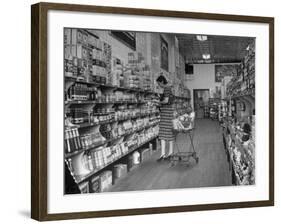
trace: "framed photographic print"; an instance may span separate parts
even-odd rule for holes
[[[32,174],[32,200],[31,217],[39,221],[146,214],[266,206],[274,206],[274,18],[158,10],[49,3],[32,4],[32,47],[31,51],[32,103]],[[187,79],[186,64],[192,68],[193,79]],[[160,101],[164,98],[174,99],[166,103]]]

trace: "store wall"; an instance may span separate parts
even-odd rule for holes
[[[177,93],[179,84],[183,82],[185,74],[184,73],[184,60],[182,56],[179,52],[178,45],[174,34],[147,33],[143,32],[136,32],[136,52],[141,53],[144,58],[145,62],[151,69],[152,74],[152,78],[154,81],[154,90],[161,93],[161,88],[157,85],[155,81],[161,71],[164,73],[175,87],[177,87],[173,90]],[[128,64],[128,53],[133,52],[134,50],[110,34],[110,31],[102,30],[91,30],[91,32],[99,37],[104,41],[111,45],[112,49],[112,56],[120,59],[124,64]],[[168,71],[161,68],[161,37],[167,42],[168,46]]]
[[[220,87],[220,83],[215,82],[215,64],[195,64],[194,67],[194,78],[190,80],[186,80],[187,87],[190,89],[191,93],[191,102],[193,106],[193,90],[196,89],[209,89],[210,91],[210,97],[212,97],[212,94],[216,88],[216,87]]]
[[[161,72],[169,72],[173,74],[173,76],[176,71],[176,63],[175,56],[178,49],[175,45],[175,36],[172,34],[147,33],[146,33],[142,32],[136,32],[136,51],[141,53],[144,57],[146,63],[150,66],[152,71],[155,76]],[[110,36],[110,31],[95,30],[91,31],[98,36],[107,43],[111,45],[112,49],[112,55],[118,58],[126,64],[128,61],[128,53],[134,51],[134,50],[129,47],[111,35]],[[161,53],[160,38],[161,36],[165,39],[168,44],[168,54],[169,60],[168,71],[163,70],[161,67],[161,56],[160,58]],[[179,66],[183,66],[183,63],[179,63],[178,62]],[[179,60],[183,60],[180,55]],[[174,77],[169,77],[172,79]],[[183,71],[183,67],[181,70]]]
[[[178,73],[177,78],[183,81],[184,79],[184,61],[182,56],[180,55],[178,47],[176,45],[175,35],[171,34],[150,33],[149,36],[150,36],[148,44],[150,44],[151,48],[149,49],[150,53],[151,62],[150,66],[155,80],[159,73],[162,72],[167,75],[167,76],[174,85],[176,73],[177,75]],[[161,67],[161,45],[160,47],[161,39],[161,35],[168,44],[168,59],[169,57],[168,71],[163,70]],[[181,81],[177,80],[178,81],[177,85]]]

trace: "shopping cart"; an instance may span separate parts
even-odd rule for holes
[[[171,155],[170,160],[170,165],[171,167],[176,165],[178,163],[183,163],[187,165],[191,164],[190,163],[190,159],[193,158],[198,165],[199,161],[199,158],[196,151],[195,150],[194,144],[193,142],[195,130],[195,123],[194,118],[190,121],[190,125],[188,128],[180,129],[175,129],[173,130],[175,137],[175,144],[176,148],[175,152]],[[180,134],[183,134],[187,136],[188,137],[184,139],[190,140],[190,145],[188,149],[186,151],[180,150],[179,144],[178,144],[177,140]],[[186,144],[182,143],[181,145],[185,146],[189,144],[188,143]]]

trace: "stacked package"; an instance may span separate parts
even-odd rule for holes
[[[97,176],[93,177],[90,181],[90,187],[89,187],[90,189],[90,193],[97,193],[101,192],[101,185],[100,176]]]
[[[146,148],[142,150],[141,153],[141,162],[143,162],[149,159],[152,153],[152,152],[150,148]]]
[[[76,128],[68,128],[70,129],[65,129],[65,142],[64,140],[65,146],[65,152],[70,153],[82,149],[81,139],[79,135],[78,129]]]
[[[84,194],[91,192],[90,191],[89,187],[89,183],[88,182],[84,182],[78,185],[78,186],[80,190],[81,193]]]
[[[118,164],[114,166],[113,171],[113,180],[115,184],[116,180],[124,176],[125,174],[126,176],[127,170],[127,164]]]
[[[113,179],[112,178],[112,172],[110,171],[104,171],[100,176],[100,191],[103,192],[105,191],[112,186]]]
[[[90,82],[95,82],[105,84],[108,74],[111,69],[111,46],[101,40],[93,34],[85,30],[81,29],[71,29],[67,28],[64,32],[65,52],[65,75],[70,76],[79,77],[79,76]]]

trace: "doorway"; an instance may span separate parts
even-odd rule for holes
[[[193,92],[194,111],[195,111],[197,119],[198,118],[204,118],[206,110],[206,108],[208,108],[210,93],[209,94],[209,89],[194,89]]]

